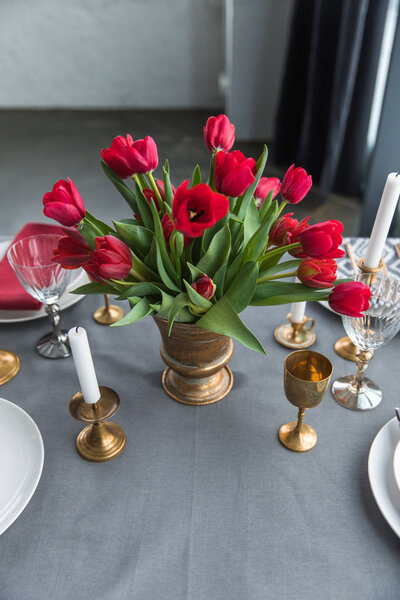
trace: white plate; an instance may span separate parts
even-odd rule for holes
[[[393,457],[393,467],[395,479],[400,492],[400,441],[399,441],[396,446],[395,451]]]
[[[37,486],[41,476],[44,458],[44,450],[42,438],[38,427],[29,415],[22,409],[16,405],[0,397],[0,535],[14,522],[24,509],[30,500]]]
[[[384,517],[395,533],[400,537],[400,493],[396,483],[393,468],[393,455],[400,438],[399,420],[395,417],[383,426],[376,436],[371,446],[368,461],[368,472],[371,489],[378,506]]]
[[[58,302],[61,311],[75,304],[85,297],[82,295],[69,294],[69,291],[91,282],[83,269],[71,270],[70,281],[65,292],[61,297],[59,303]],[[10,310],[0,309],[0,323],[5,323],[20,322],[32,320],[45,317],[48,317],[43,306],[38,310]],[[0,261],[11,242],[11,238],[5,238],[2,236],[0,240]]]

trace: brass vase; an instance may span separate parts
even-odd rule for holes
[[[168,337],[168,320],[153,317],[160,331],[162,339],[160,350],[161,357],[167,366],[162,376],[162,384],[167,394],[177,401],[187,404],[198,405],[215,403],[225,397],[231,389],[233,384],[233,375],[230,369],[226,366],[233,354],[233,342],[231,338],[205,330],[193,324],[175,322],[172,328],[171,335]]]

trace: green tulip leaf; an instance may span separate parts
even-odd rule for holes
[[[142,259],[146,256],[150,249],[154,234],[148,229],[142,226],[129,224],[119,221],[113,221],[117,233],[121,236],[122,240],[132,247],[136,251],[140,254]]]
[[[173,196],[172,186],[171,185],[169,173],[169,164],[167,160],[163,169],[164,192],[165,202],[168,206],[172,206]],[[165,167],[168,166],[168,169]]]
[[[180,288],[176,285],[167,272],[163,262],[162,253],[159,244],[158,240],[156,240],[157,256],[157,265],[158,271],[162,281],[167,288],[171,290],[177,292],[181,292]]]
[[[136,181],[135,182],[135,187],[136,195],[138,210],[142,218],[143,224],[148,230],[153,230],[153,221],[151,208],[149,203]]]
[[[187,295],[183,292],[179,293],[173,300],[170,306],[168,317],[168,335],[170,335],[173,324],[176,318],[180,312],[183,308],[189,306],[189,299]]]
[[[312,288],[299,283],[293,283],[278,281],[270,281],[257,284],[253,297],[250,304],[254,306],[264,306],[284,304],[288,304],[293,302],[326,300],[332,290]]]
[[[258,210],[255,203],[255,200],[252,198],[249,203],[249,206],[244,219],[244,239],[243,241],[245,247],[251,238],[254,234],[261,226],[261,222]]]
[[[134,213],[138,213],[138,208],[135,196],[129,187],[123,182],[121,178],[108,167],[105,163],[101,161],[101,165],[105,173],[110,180],[116,188],[121,194]]]
[[[266,355],[264,348],[254,334],[246,327],[237,314],[227,297],[223,296],[220,300],[209,309],[196,323],[196,325],[212,332],[232,337],[250,349]]]
[[[102,294],[106,294],[106,293],[114,295],[118,295],[121,291],[110,284],[104,284],[97,282],[92,283],[86,284],[77,288],[73,290],[69,291],[69,293],[81,295]]]
[[[242,312],[251,302],[256,286],[258,274],[258,267],[257,263],[253,262],[245,265],[236,276],[224,295],[229,299],[229,300],[235,311],[238,313]]]
[[[142,297],[146,296],[161,295],[163,290],[160,288],[160,284],[156,284],[152,282],[138,282],[134,283],[121,294],[116,300],[123,300],[128,298],[132,296],[138,296]]]
[[[201,175],[200,166],[197,164],[193,172],[193,173],[190,186],[192,188],[196,185],[200,184],[202,182]]]
[[[142,298],[131,310],[130,312],[117,322],[111,325],[111,327],[115,327],[127,325],[132,324],[144,318],[153,312],[153,310],[150,306],[149,300],[146,298]]]
[[[231,238],[229,226],[225,225],[222,229],[215,234],[206,253],[204,255],[196,265],[197,269],[207,274],[211,279],[227,258],[230,251]]]
[[[188,297],[190,302],[203,311],[207,311],[212,306],[211,302],[203,297],[185,280],[183,280],[184,285],[185,285]]]

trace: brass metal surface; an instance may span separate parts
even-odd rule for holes
[[[313,344],[316,339],[316,335],[313,329],[315,324],[315,320],[305,316],[300,324],[291,320],[291,314],[286,315],[289,322],[279,325],[274,332],[274,336],[277,342],[286,347],[297,349],[307,348]]]
[[[0,385],[4,384],[11,380],[20,370],[20,360],[18,356],[12,352],[4,349],[0,349]]]
[[[287,399],[294,405],[299,408],[298,415],[298,421],[287,423],[280,428],[278,435],[282,444],[289,449],[298,452],[305,452],[314,447],[317,441],[317,434],[312,428],[303,422],[305,410],[317,406],[322,400],[327,390],[333,367],[328,358],[319,353],[307,350],[299,350],[288,355],[285,360],[284,367],[284,388]]]
[[[348,336],[343,336],[335,342],[334,347],[335,352],[344,359],[354,362],[357,362],[356,354],[357,350],[356,346],[353,343]],[[377,275],[380,271],[384,269],[384,264],[381,259],[379,266],[373,269],[366,268],[364,265],[364,259],[363,257],[358,260],[357,265],[360,270],[362,274],[366,275],[370,274],[371,277],[366,281],[363,278],[363,282],[369,285],[373,284],[376,280]]]
[[[89,404],[85,402],[81,391],[74,395],[70,402],[69,409],[72,416],[80,422],[91,423],[81,431],[77,438],[76,444],[78,452],[82,458],[92,462],[103,462],[111,460],[120,454],[123,450],[126,444],[126,438],[123,429],[117,424],[105,421],[117,412],[120,402],[119,397],[113,389],[106,387],[100,386],[101,398],[94,404]]]
[[[97,309],[93,314],[93,318],[98,324],[105,325],[110,325],[117,322],[124,316],[124,312],[122,307],[116,305],[110,304],[109,295],[105,294],[104,296],[105,300],[105,305]]]
[[[168,320],[153,317],[161,333],[162,341],[160,348],[160,354],[167,367],[162,376],[162,385],[167,394],[175,400],[187,404],[197,405],[210,404],[222,399],[229,393],[233,384],[233,376],[231,370],[226,366],[233,354],[233,343],[231,338],[205,330],[193,324],[175,322],[172,328],[171,335],[168,337]]]

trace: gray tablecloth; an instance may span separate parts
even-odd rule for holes
[[[44,320],[0,326],[0,345],[20,354],[23,367],[16,378],[1,388],[0,395],[26,409],[40,427],[46,449],[43,475],[34,496],[22,514],[0,538],[0,600],[75,600],[93,598],[111,600],[160,600],[371,599],[394,599],[400,596],[400,542],[379,511],[371,492],[367,472],[368,451],[376,433],[394,414],[393,407],[399,404],[399,337],[377,352],[368,372],[383,388],[384,400],[376,410],[365,413],[350,412],[337,405],[329,392],[320,406],[308,412],[306,421],[318,431],[318,444],[314,450],[300,456],[281,447],[276,434],[280,425],[296,418],[296,409],[286,401],[283,390],[283,361],[287,352],[273,340],[273,328],[285,319],[287,307],[248,309],[243,316],[269,350],[269,357],[260,356],[236,344],[231,366],[236,380],[231,395],[215,405],[200,407],[184,406],[167,397],[160,386],[159,332],[150,318],[131,327],[109,329],[96,325],[90,317],[102,298],[90,297],[62,313],[63,326],[81,325],[87,328],[100,383],[112,387],[120,394],[121,406],[114,420],[125,428],[128,443],[123,454],[110,463],[94,464],[80,459],[74,446],[81,425],[70,417],[67,404],[79,387],[72,359],[52,361],[38,357],[33,344],[48,327]],[[315,317],[318,340],[313,347],[333,360],[335,377],[352,372],[354,366],[335,355],[332,344],[343,332],[340,318],[317,305],[308,305],[306,314]]]

